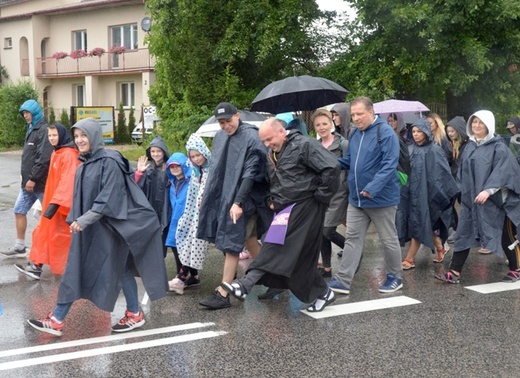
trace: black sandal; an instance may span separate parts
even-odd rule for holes
[[[333,291],[329,288],[326,294],[317,298],[316,299],[307,309],[308,312],[320,312],[327,306],[334,302],[336,299]],[[321,303],[317,304],[319,300]]]

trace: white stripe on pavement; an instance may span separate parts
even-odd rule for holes
[[[520,289],[520,281],[513,283],[503,282],[499,282],[486,284],[470,286],[465,286],[465,288],[471,290],[484,294],[495,293],[504,291],[515,290]]]
[[[0,371],[50,363],[75,359],[109,354],[161,346],[190,341],[221,336],[227,333],[222,331],[217,332],[212,331],[198,333],[178,336],[160,339],[115,346],[107,347],[54,355],[2,363],[0,365]]]
[[[109,342],[133,338],[142,337],[166,333],[182,331],[211,326],[215,325],[215,323],[205,323],[195,322],[197,323],[192,323],[167,327],[147,330],[134,331],[127,333],[100,337],[77,340],[65,342],[16,349],[0,351],[0,358],[17,355],[46,351],[74,347],[98,343]],[[35,333],[40,331],[34,330]]]
[[[397,296],[395,297],[373,300],[337,305],[331,305],[327,307],[321,312],[309,312],[305,310],[300,310],[305,314],[316,319],[319,319],[337,316],[371,311],[404,306],[418,304],[422,302],[412,298],[404,296]]]

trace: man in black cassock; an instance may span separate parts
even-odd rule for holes
[[[270,187],[269,203],[271,208],[277,215],[267,233],[260,253],[251,264],[246,276],[231,283],[223,282],[220,287],[242,301],[256,283],[263,284],[271,288],[290,289],[297,298],[306,303],[312,303],[307,309],[310,313],[321,311],[335,300],[334,293],[330,290],[317,268],[325,212],[332,197],[336,192],[339,184],[340,170],[337,159],[316,140],[302,136],[300,132],[295,130],[287,131],[278,119],[269,119],[262,124],[259,131],[260,138],[268,149],[267,174]],[[286,225],[285,237],[271,237],[270,233],[285,221]]]

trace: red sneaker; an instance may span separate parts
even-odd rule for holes
[[[138,315],[127,310],[126,309],[125,315],[116,325],[112,326],[112,332],[127,332],[140,327],[145,324],[145,319],[141,310]]]
[[[26,321],[34,328],[40,331],[51,334],[57,336],[62,336],[63,323],[59,324],[54,320],[52,318],[52,312],[46,318],[42,318],[38,320],[30,319]]]

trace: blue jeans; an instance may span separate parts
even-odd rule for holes
[[[14,214],[21,214],[26,215],[29,211],[32,206],[36,201],[36,200],[40,200],[40,202],[43,202],[43,198],[44,192],[28,192],[24,189],[20,189],[14,208]]]
[[[125,297],[127,310],[133,313],[139,312],[138,294],[138,290],[137,285],[135,278],[132,273],[128,264],[127,264],[124,275],[123,279],[122,286],[123,293]],[[61,321],[64,320],[70,309],[73,303],[74,302],[68,302],[70,303],[57,304],[53,312],[54,317]]]

